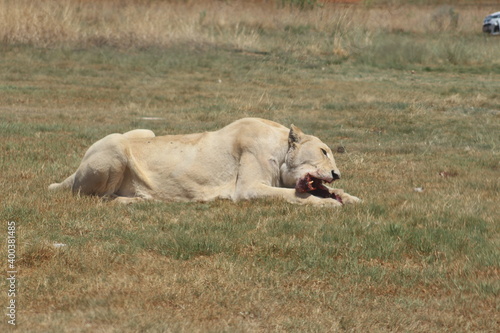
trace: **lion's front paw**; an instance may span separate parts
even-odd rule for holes
[[[297,197],[301,198],[299,202],[300,203],[304,204],[308,204],[321,207],[335,207],[342,206],[342,203],[340,201],[333,198],[324,198],[315,196],[308,193],[299,193],[298,192]]]
[[[341,197],[344,204],[350,204],[361,203],[362,201],[361,199],[355,196],[349,195],[350,194],[345,194],[342,196]]]
[[[341,199],[343,204],[350,204],[359,203],[363,201],[359,198],[355,196],[353,196],[347,193],[345,193],[343,189],[333,189],[330,191]]]
[[[336,199],[325,198],[324,200],[323,198],[319,205],[323,207],[337,207],[342,206],[342,203],[340,202]]]

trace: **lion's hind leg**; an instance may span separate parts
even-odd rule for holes
[[[75,194],[81,194],[101,196],[108,196],[114,194],[119,188],[123,179],[124,173],[127,163],[118,159],[111,159],[106,156],[95,156],[94,158],[84,161],[75,174],[75,180],[72,189]],[[103,159],[106,162],[102,163]]]
[[[60,183],[52,183],[48,188],[52,191],[63,189],[70,189],[76,194],[93,195],[126,203],[131,202],[137,194],[134,188],[129,182],[122,186],[126,177],[129,164],[129,151],[128,140],[132,139],[151,138],[156,136],[151,130],[139,129],[127,132],[123,134],[111,134],[96,142],[87,150],[76,172]],[[147,195],[143,194],[135,201],[146,199]]]
[[[128,161],[126,151],[126,141],[122,134],[112,134],[99,141],[88,150],[85,156],[75,174],[72,189],[75,194],[95,195],[100,197],[113,195],[120,187],[124,176]]]

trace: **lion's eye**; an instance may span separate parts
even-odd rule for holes
[[[326,150],[321,148],[321,150],[323,154],[323,155],[328,157],[328,154]]]

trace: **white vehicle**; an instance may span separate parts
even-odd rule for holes
[[[484,19],[483,26],[483,32],[493,34],[491,35],[496,35],[500,34],[500,11],[489,15]]]

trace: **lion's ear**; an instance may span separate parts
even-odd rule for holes
[[[290,146],[292,146],[294,144],[300,143],[304,134],[300,129],[292,124],[291,127],[289,134],[288,141]]]

